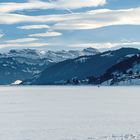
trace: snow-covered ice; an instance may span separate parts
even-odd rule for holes
[[[140,138],[140,91],[140,87],[89,87],[56,87],[52,86],[48,87],[37,87],[34,86],[30,87],[0,87],[0,140],[139,140]]]

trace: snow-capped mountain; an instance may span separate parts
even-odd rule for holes
[[[11,57],[20,57],[34,59],[48,59],[49,62],[55,62],[55,63],[66,60],[67,59],[71,59],[76,58],[80,56],[91,55],[97,54],[100,52],[96,49],[92,48],[85,48],[87,49],[79,50],[67,50],[69,51],[63,50],[58,51],[44,50],[35,50],[31,49],[15,50],[10,50],[6,56]]]
[[[41,73],[37,75],[31,79],[27,80],[24,81],[23,84],[32,84],[39,85],[58,84],[83,84],[101,84],[100,77],[101,77],[106,73],[108,69],[117,64],[124,61],[125,60],[132,57],[136,54],[140,54],[140,50],[132,48],[122,48],[117,50],[111,51],[109,51],[101,53],[91,56],[81,56],[77,58],[64,61],[61,62],[53,65],[48,68]],[[90,82],[90,80],[92,80],[96,81],[96,83]]]
[[[65,50],[60,51],[56,51],[38,50],[27,49],[19,50],[10,50],[9,52],[0,54],[0,84],[9,84],[13,83],[18,80],[22,81],[29,78],[33,77],[34,75],[39,73],[41,72],[50,66],[54,64],[65,60],[70,59],[76,58],[83,55],[94,55],[99,53],[99,51],[95,49],[92,48],[88,48],[83,50],[78,51],[78,50],[65,51]]]

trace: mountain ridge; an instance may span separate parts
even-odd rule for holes
[[[91,56],[82,56],[74,59],[63,61],[52,66],[48,68],[38,75],[37,78],[34,78],[33,81],[28,80],[22,83],[24,84],[43,85],[50,85],[61,84],[65,84],[69,81],[73,79],[78,79],[79,81],[86,78],[90,76],[98,77],[104,74],[109,68],[118,63],[124,60],[131,55],[140,53],[140,50],[132,48],[123,48],[116,50],[112,51],[108,51]]]
[[[79,50],[75,50],[67,51],[64,50],[60,51],[53,51],[28,49],[16,50],[10,50],[9,52],[0,54],[0,84],[9,84],[13,83],[17,80],[23,81],[24,80],[32,77],[36,74],[40,73],[41,72],[50,66],[54,64],[65,60],[74,58],[78,57],[82,55],[93,55],[97,53],[99,53],[99,51],[93,48],[91,49],[86,48],[88,49]]]

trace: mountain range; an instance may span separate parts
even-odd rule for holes
[[[106,52],[100,52],[96,49],[92,48],[87,48],[82,50],[63,50],[59,51],[43,50],[28,49],[16,50],[11,50],[7,52],[0,54],[0,85],[16,85],[18,84],[23,85],[109,85],[107,86],[114,85],[140,85],[140,50],[133,48],[122,48],[114,50],[104,51]]]
[[[22,84],[27,85],[89,85],[87,84],[94,85],[118,85],[119,83],[132,85],[130,84],[132,83],[121,82],[129,78],[129,80],[127,81],[133,80],[137,78],[138,79],[139,78],[138,73],[140,69],[137,70],[137,76],[133,76],[136,75],[136,71],[132,71],[132,69],[139,68],[140,62],[140,56],[139,58],[140,51],[139,49],[131,48],[121,48],[121,49],[99,53],[97,53],[93,55],[87,55],[76,57],[78,58],[69,59],[59,62],[47,68],[40,73],[35,75],[30,79],[28,79],[22,82]],[[121,77],[123,76],[124,78]]]
[[[97,54],[100,52],[96,49],[90,48],[85,48],[87,49],[80,50],[76,50],[64,51],[66,50],[58,51],[36,50],[32,49],[14,50],[10,50],[9,52],[1,53],[0,56],[0,84],[3,85],[8,85],[12,83],[18,83],[14,81],[23,81],[30,78],[35,77],[33,76],[40,73],[49,67],[55,64],[65,60],[72,59],[76,58],[80,56],[85,56]]]

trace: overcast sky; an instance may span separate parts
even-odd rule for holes
[[[80,48],[91,47],[100,49],[109,48],[120,46],[136,47],[140,47],[140,0],[0,0],[0,48],[4,49],[23,48],[34,48],[57,49],[75,49]]]

